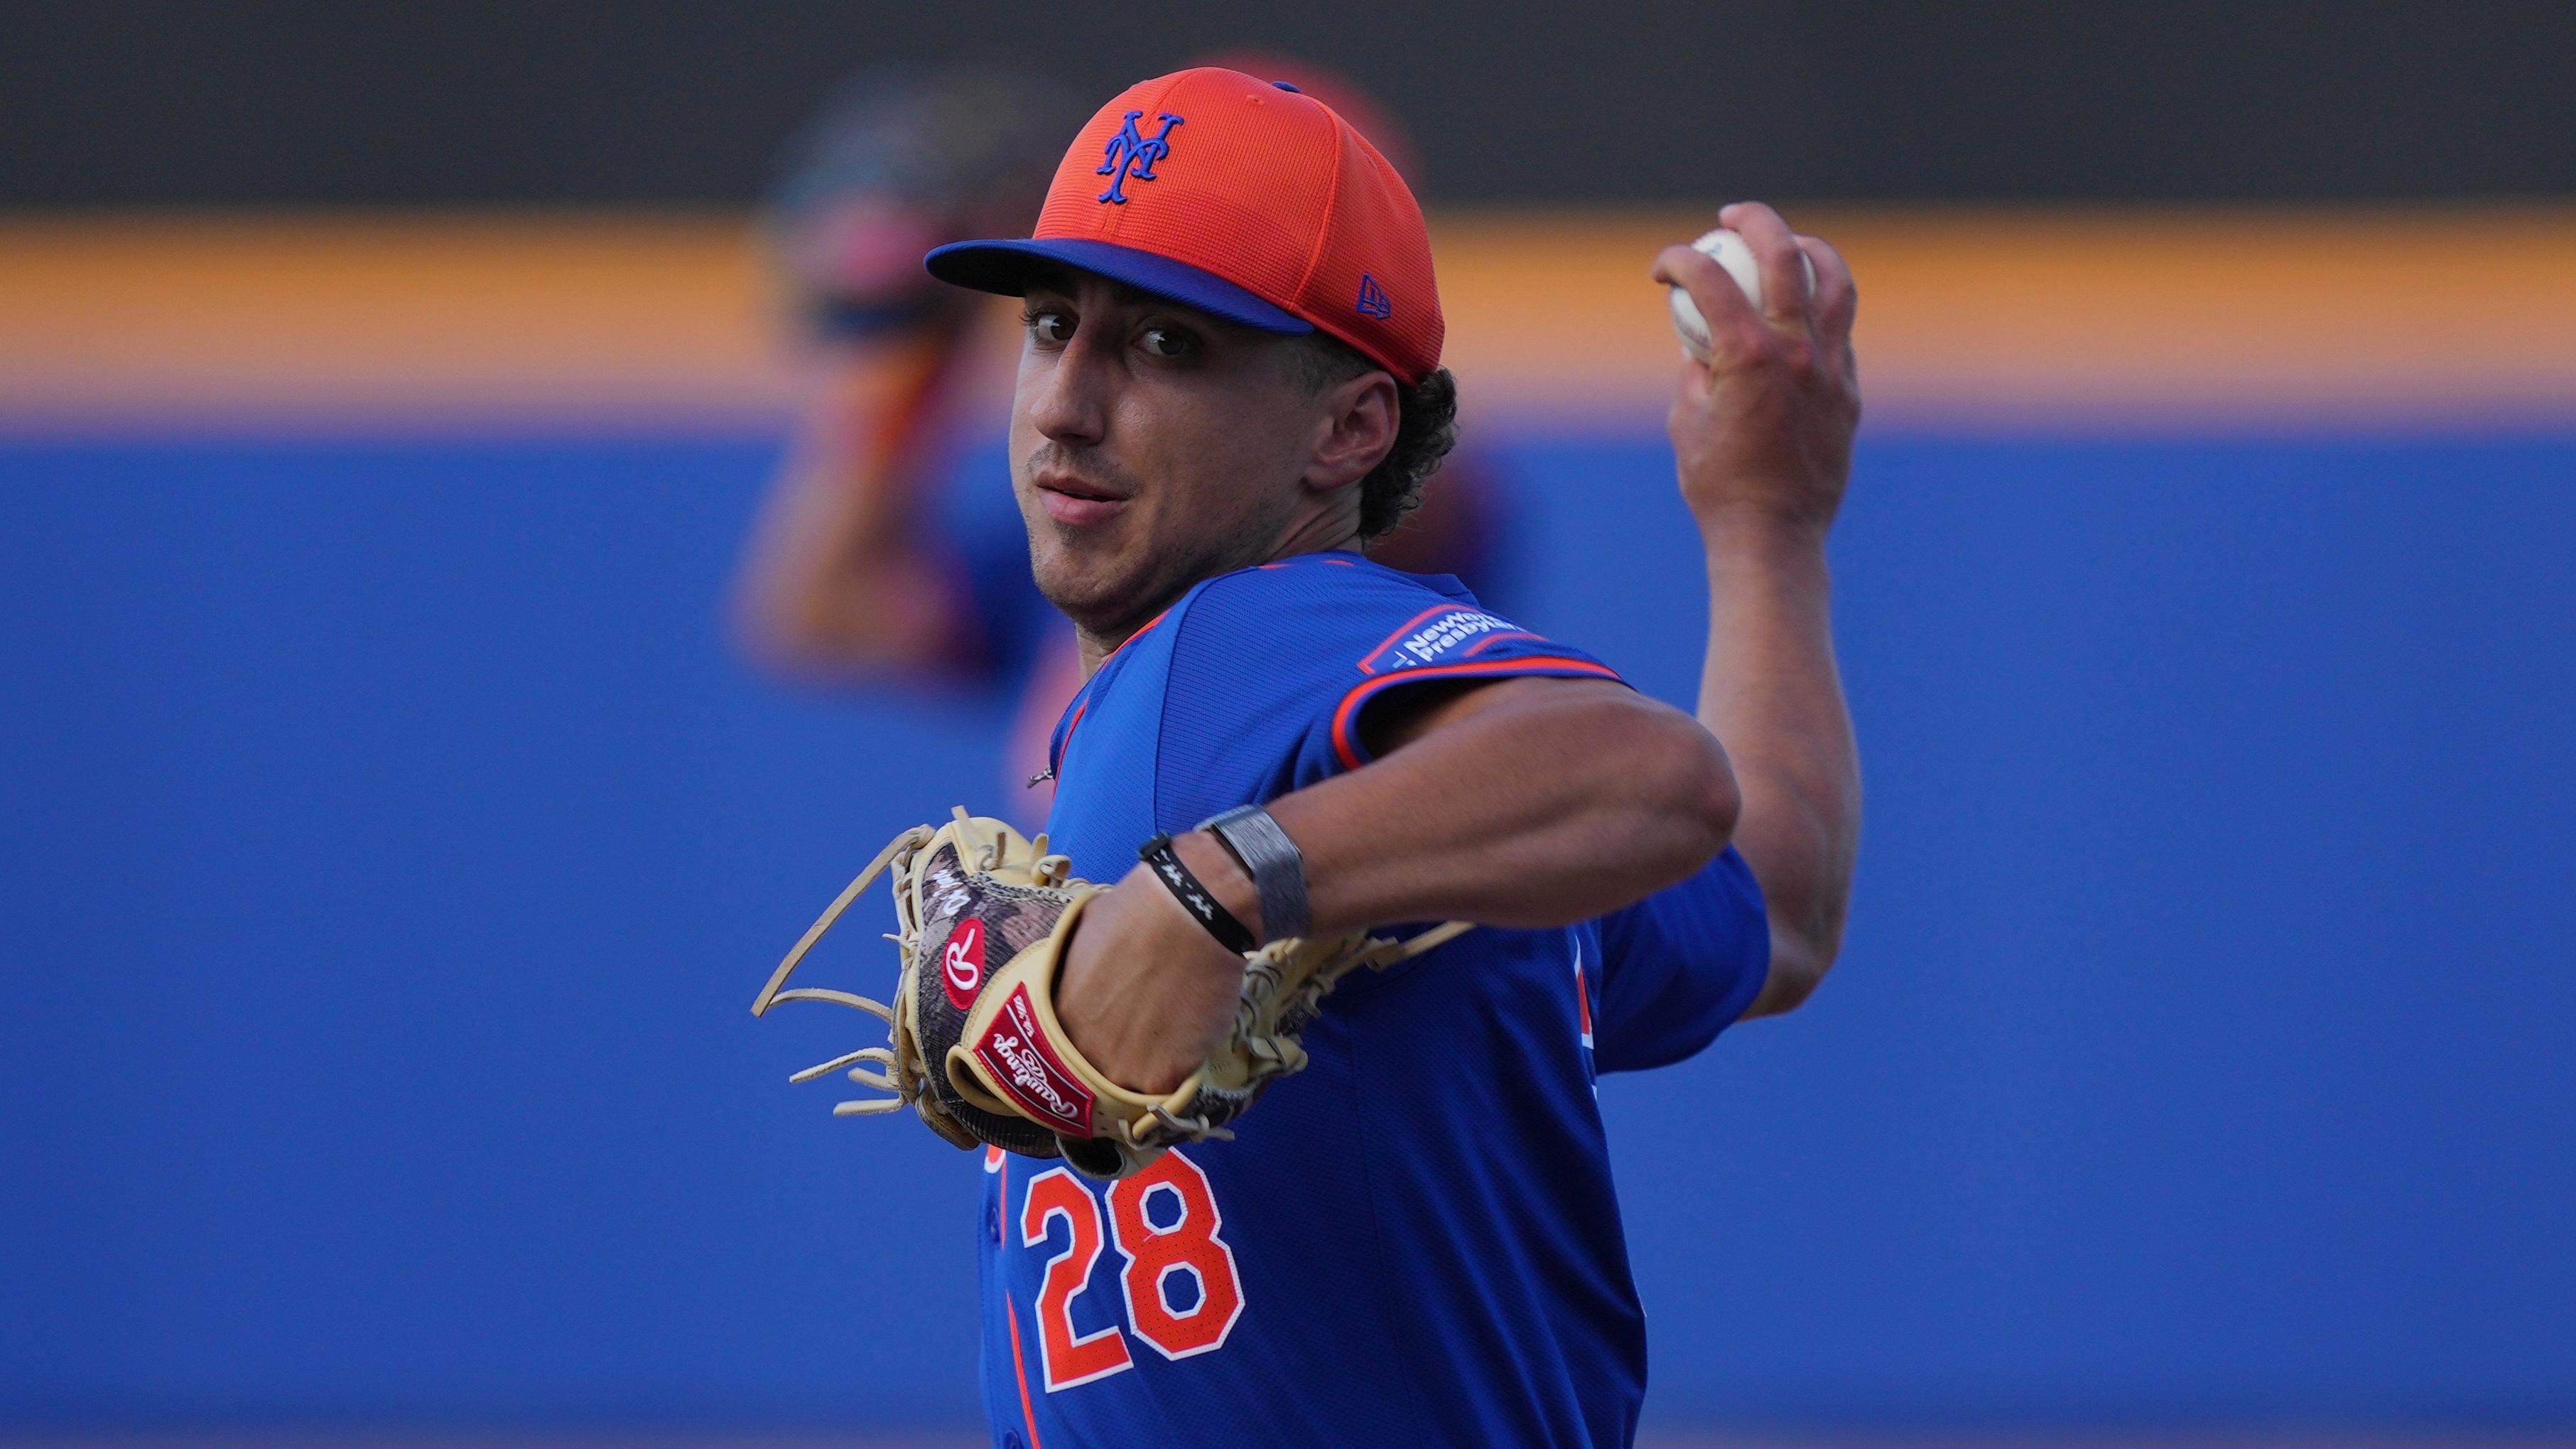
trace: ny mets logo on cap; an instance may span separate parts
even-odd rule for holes
[[[1095,199],[1103,203],[1125,204],[1128,199],[1122,188],[1129,179],[1148,181],[1156,180],[1153,165],[1169,155],[1168,138],[1172,129],[1184,120],[1180,116],[1157,112],[1162,127],[1154,137],[1142,137],[1136,123],[1144,114],[1140,111],[1127,111],[1120,131],[1110,139],[1105,148],[1105,158],[1095,174],[1113,177],[1108,189]]]

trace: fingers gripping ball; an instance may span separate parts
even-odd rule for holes
[[[1330,939],[1278,941],[1248,955],[1234,1027],[1196,1072],[1170,1093],[1137,1093],[1105,1077],[1075,1046],[1057,1019],[1053,993],[1066,945],[1099,886],[1070,877],[1070,863],[996,820],[968,816],[961,808],[950,825],[907,830],[846,888],[781,963],[752,1007],[757,1016],[783,1000],[825,1001],[866,1011],[887,1023],[889,1045],[857,1050],[795,1074],[800,1083],[845,1069],[851,1079],[890,1095],[839,1104],[835,1115],[874,1115],[910,1105],[930,1128],[962,1148],[986,1143],[1029,1156],[1059,1157],[1096,1179],[1132,1177],[1174,1144],[1231,1136],[1228,1126],[1275,1080],[1307,1065],[1299,1037],[1337,981],[1359,966],[1380,968],[1421,953],[1468,928],[1455,922],[1400,942],[1354,933]],[[893,871],[901,967],[893,1005],[833,989],[785,985],[808,952],[876,876]]]
[[[1756,257],[1739,232],[1721,227],[1704,234],[1692,243],[1693,249],[1714,259],[1725,269],[1757,311],[1763,306],[1763,291]],[[1686,356],[1705,365],[1710,359],[1710,337],[1707,323],[1689,293],[1679,285],[1668,288],[1671,314]],[[1810,297],[1817,282],[1813,259],[1802,254]]]

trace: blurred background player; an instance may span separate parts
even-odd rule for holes
[[[1082,681],[1073,627],[1036,593],[994,417],[1001,415],[1023,335],[1015,305],[936,283],[920,263],[927,250],[952,240],[1029,232],[1064,144],[1088,110],[1049,81],[1003,71],[949,70],[913,76],[874,71],[850,81],[797,141],[768,208],[767,244],[809,371],[810,402],[746,546],[734,604],[744,645],[769,669],[801,679],[843,684],[890,678],[982,682],[1014,689],[1017,698],[1000,768],[1003,810],[1035,826],[1053,799],[1046,768],[1048,736]],[[1494,570],[1501,495],[1490,464],[1462,447],[1424,491],[1422,504],[1370,552],[1377,561],[1408,572],[1457,575],[1489,602],[1509,592]],[[1204,62],[1290,83],[1345,116],[1418,188],[1418,164],[1408,137],[1354,85],[1303,61],[1238,52]]]

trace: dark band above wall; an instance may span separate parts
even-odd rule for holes
[[[73,6],[0,1],[0,207],[389,203],[741,203],[757,195],[785,140],[841,78],[866,66],[1014,65],[1096,93],[1215,52],[1253,48],[1311,57],[1368,85],[1420,142],[1428,195],[1446,202],[1691,199],[1758,194],[1834,199],[2369,199],[2545,196],[2576,192],[2576,127],[2567,124],[2564,65],[2576,51],[2576,8],[2563,3],[2262,5],[2191,0],[2153,6],[1965,4],[1853,9],[1780,0],[1638,0],[1611,9],[1506,0],[1392,6],[1356,0],[1111,8],[1006,0],[966,7],[788,0],[754,7],[558,1],[394,7],[265,0],[215,7],[151,0]]]

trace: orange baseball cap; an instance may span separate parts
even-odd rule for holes
[[[1049,262],[1093,273],[1260,330],[1294,336],[1320,330],[1347,343],[1411,386],[1437,367],[1445,330],[1420,206],[1394,167],[1339,114],[1287,84],[1205,66],[1137,83],[1094,115],[1058,166],[1032,238],[957,242],[928,252],[924,265],[940,280],[987,292],[1021,296],[1031,268]]]

